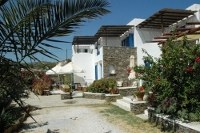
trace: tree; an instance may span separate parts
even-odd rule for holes
[[[21,73],[21,68],[25,68],[26,70],[30,72],[34,75],[33,71],[29,68],[29,64],[24,60],[28,58],[31,60],[42,62],[34,55],[37,53],[48,57],[56,60],[58,58],[54,54],[48,51],[48,48],[60,49],[57,47],[47,43],[51,41],[62,43],[68,43],[66,42],[57,40],[52,37],[58,37],[65,36],[71,33],[84,22],[88,19],[93,19],[104,15],[110,12],[105,8],[110,4],[105,0],[2,0],[0,3],[0,30],[0,48],[1,46],[0,55],[0,61],[1,65],[0,72],[0,81],[1,79],[0,88],[0,97],[2,103],[7,98],[16,102],[22,107],[23,105],[20,98],[24,96],[24,90],[30,87],[26,81],[19,77]],[[15,55],[15,59],[7,59],[7,54],[11,53]],[[2,106],[0,112],[9,105],[10,101]],[[0,127],[1,131],[6,127]]]
[[[139,78],[143,79],[145,82],[143,86],[146,88],[147,92],[151,92],[149,95],[149,102],[154,102],[157,106],[157,112],[167,114],[176,118],[180,118],[188,120],[200,120],[200,90],[199,88],[200,84],[199,79],[200,81],[200,44],[196,44],[192,42],[188,41],[185,36],[182,41],[178,42],[173,40],[167,41],[164,45],[160,47],[162,53],[160,58],[152,58],[147,52],[147,56],[145,57],[146,61],[150,62],[151,67],[142,66],[138,66],[134,68],[139,74]]]

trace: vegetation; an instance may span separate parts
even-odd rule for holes
[[[156,107],[158,113],[163,113],[169,115],[174,118],[180,118],[185,120],[189,120],[193,121],[200,120],[200,90],[199,88],[200,84],[199,79],[200,81],[200,45],[188,41],[185,36],[182,41],[178,42],[174,41],[169,41],[159,48],[162,50],[161,58],[153,58],[146,52],[147,56],[144,59],[152,65],[150,67],[146,66],[137,66],[134,68],[137,73],[138,71],[138,78],[142,79],[146,82],[143,85],[145,89],[150,93],[148,97],[150,104],[158,105]]]
[[[50,49],[61,49],[49,44],[49,42],[68,43],[52,37],[61,37],[71,33],[83,22],[88,19],[93,19],[104,15],[110,12],[105,8],[110,4],[105,0],[39,0],[2,0],[0,3],[0,23],[1,21],[0,27],[1,29],[0,34],[0,48],[1,46],[0,55],[0,61],[1,65],[0,72],[0,81],[1,79],[0,88],[0,113],[9,114],[5,111],[10,104],[13,99],[20,107],[24,108],[23,101],[22,103],[21,98],[28,95],[27,90],[30,89],[30,84],[29,80],[24,80],[24,78],[20,77],[21,73],[21,68],[27,69],[26,71],[30,72],[32,76],[36,76],[31,68],[31,66],[27,61],[29,58],[30,62],[38,62],[44,65],[35,55],[36,54],[46,56],[52,59],[57,60],[57,56],[47,50]],[[0,125],[2,130],[10,125]],[[12,55],[14,57],[12,59],[8,59],[8,55]],[[2,119],[0,119],[0,123],[2,123]],[[4,122],[9,124],[11,122]],[[23,110],[28,113],[25,109]]]
[[[37,70],[36,74],[37,74],[37,78],[36,76],[34,78],[33,76],[32,82],[32,86],[31,84],[32,90],[33,91],[37,94],[42,95],[44,90],[49,90],[52,84],[52,82],[51,78],[50,78],[43,72],[38,72]]]
[[[95,80],[88,88],[89,93],[90,92],[99,93],[108,93],[112,90],[110,89],[116,89],[117,84],[116,79],[112,78],[103,78],[99,80]]]
[[[160,127],[156,127],[155,124],[152,124],[136,116],[132,113],[129,111],[127,111],[109,103],[107,103],[103,104],[89,105],[87,106],[101,114],[106,120],[117,126],[123,130],[124,130],[129,133],[133,132],[142,133],[159,133],[161,132],[159,128]]]

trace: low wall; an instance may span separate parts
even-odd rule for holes
[[[111,102],[116,102],[116,100],[121,98],[120,94],[105,94],[105,97],[106,101]]]
[[[146,101],[131,101],[130,104],[130,108],[131,112],[135,114],[135,115],[139,114],[143,114],[144,112],[144,110],[146,110],[148,105]]]
[[[184,123],[184,122],[173,119],[170,119],[165,115],[156,114],[155,112],[155,108],[151,107],[147,107],[148,109],[148,117],[150,122],[155,122],[157,126],[161,126],[161,130],[164,131],[172,131],[178,133],[200,133],[200,122],[194,122]]]
[[[93,99],[98,99],[102,100],[105,99],[105,93],[96,93],[88,92],[84,92],[84,98]]]
[[[71,97],[70,92],[65,92],[67,93],[61,93],[61,100],[68,99],[72,98]]]
[[[118,87],[117,89],[119,94],[123,97],[124,96],[128,96],[133,95],[133,94],[136,89],[136,87],[132,86],[134,87]]]

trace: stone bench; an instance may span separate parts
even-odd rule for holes
[[[111,102],[116,102],[116,99],[120,99],[121,98],[120,94],[105,94],[105,97],[106,101]]]

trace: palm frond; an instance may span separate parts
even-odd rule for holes
[[[50,41],[52,37],[61,36],[67,35],[71,33],[84,22],[88,19],[93,19],[102,16],[110,12],[105,8],[110,4],[105,0],[57,0],[53,1],[49,0],[18,0],[14,1],[10,0],[7,4],[0,7],[0,17],[2,18],[1,22],[0,40],[1,38],[0,48],[6,49],[10,49],[14,48],[16,50],[13,50],[17,60],[21,58],[25,59],[25,57],[30,55],[31,51],[37,51],[38,47],[42,42],[42,41],[46,39]],[[49,56],[52,56],[50,52],[45,53]],[[45,46],[50,47],[50,44]]]

